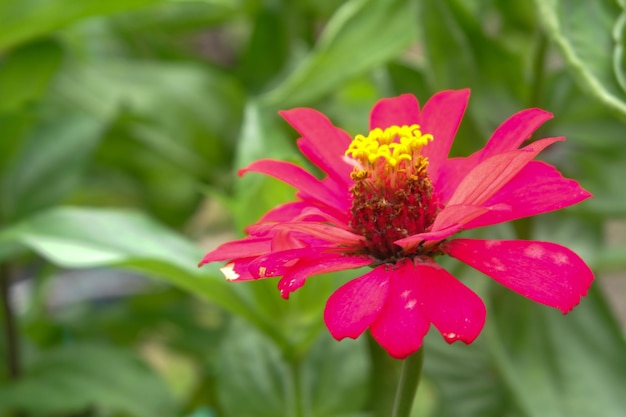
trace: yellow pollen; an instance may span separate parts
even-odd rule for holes
[[[371,130],[367,136],[361,135],[356,135],[345,154],[360,162],[364,166],[373,165],[382,158],[386,165],[392,167],[396,167],[399,162],[404,160],[408,161],[412,161],[415,155],[419,155],[421,148],[434,138],[431,134],[422,134],[419,125],[414,124],[409,126],[392,126],[384,130],[377,128]]]

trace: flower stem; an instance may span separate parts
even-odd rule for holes
[[[371,394],[366,408],[372,417],[389,417],[390,410],[393,408],[396,393],[395,389],[400,377],[402,361],[399,361],[391,357],[373,338],[369,332],[367,338],[370,355],[371,364],[370,377],[370,390]]]
[[[414,399],[420,379],[423,361],[423,350],[421,347],[417,352],[405,359],[403,363],[393,408],[392,417],[409,417],[410,415]]]

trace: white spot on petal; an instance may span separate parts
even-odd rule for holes
[[[404,299],[407,299],[411,293],[411,290],[406,290],[401,293],[401,297]]]
[[[506,266],[501,262],[499,258],[497,258],[493,257],[487,265],[489,267],[497,271],[498,271],[502,272],[506,270]]]
[[[485,243],[485,244],[488,249],[499,246],[500,244],[500,242],[496,240],[487,240]]]
[[[541,259],[545,256],[546,252],[544,248],[542,246],[535,244],[531,244],[531,245],[527,247],[524,251],[525,255],[531,258],[537,259]]]
[[[234,262],[233,264],[232,262],[219,269],[220,270],[228,281],[232,281],[236,280],[241,277],[240,276],[234,269]]]
[[[562,253],[553,253],[552,252],[551,257],[553,261],[556,265],[565,265],[569,264],[569,259],[567,255]]]
[[[410,310],[412,310],[415,306],[417,303],[418,302],[414,299],[412,299],[408,301],[405,306],[405,309]]]

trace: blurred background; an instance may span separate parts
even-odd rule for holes
[[[292,188],[254,174],[239,179],[235,170],[263,156],[307,164],[294,147],[297,135],[276,113],[297,106],[315,107],[352,135],[367,131],[369,109],[379,98],[413,92],[422,103],[438,90],[471,87],[470,103],[452,152],[464,156],[482,147],[495,128],[510,115],[527,107],[540,107],[555,114],[533,137],[567,136],[541,155],[596,196],[567,210],[475,232],[471,236],[543,239],[568,244],[592,266],[598,277],[588,297],[569,316],[529,302],[452,261],[445,265],[486,300],[489,314],[484,332],[473,345],[446,345],[435,331],[427,337],[424,375],[413,416],[467,417],[623,417],[626,413],[626,345],[624,335],[626,312],[626,189],[626,111],[625,2],[621,0],[347,0],[0,0],[0,295],[2,299],[0,350],[0,416],[91,417],[388,417],[399,365],[364,338],[336,342],[328,335],[321,318],[325,300],[334,289],[359,271],[312,279],[288,301],[280,299],[274,279],[240,285],[226,283],[215,265],[196,267],[205,252],[240,234],[269,208],[294,197]]]

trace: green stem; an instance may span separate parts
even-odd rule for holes
[[[404,360],[397,389],[392,415],[392,417],[409,417],[417,390],[421,374],[423,359],[423,348],[419,348],[421,349]]]
[[[367,410],[371,413],[372,417],[389,417],[389,413],[394,404],[396,392],[395,388],[400,376],[402,362],[392,358],[373,338],[368,331],[367,338],[371,362],[370,379],[370,390],[371,394],[367,406]]]
[[[15,317],[11,304],[10,295],[11,276],[8,264],[0,264],[0,302],[2,305],[2,313],[4,320],[4,333],[7,346],[7,351],[6,360],[8,372],[8,379],[13,380],[19,378],[21,372],[20,365],[19,351],[17,329]]]

